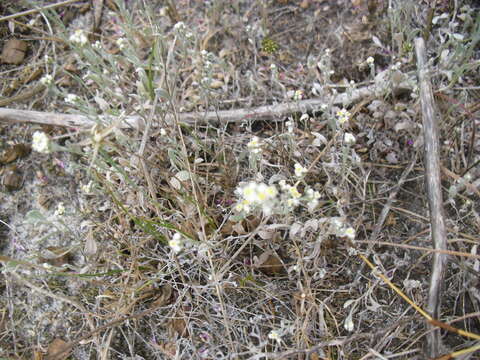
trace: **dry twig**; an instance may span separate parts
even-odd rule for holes
[[[186,124],[222,124],[249,121],[282,121],[287,117],[296,113],[307,113],[314,114],[323,112],[322,105],[329,104],[345,107],[355,104],[367,98],[372,98],[385,92],[390,91],[388,81],[356,89],[351,92],[339,94],[332,98],[313,99],[262,106],[251,108],[217,111],[182,113],[178,114],[178,122]],[[19,122],[34,123],[79,128],[89,128],[96,124],[95,120],[86,116],[77,114],[65,114],[0,108],[0,122],[15,123]],[[126,116],[123,127],[144,128],[146,122],[139,116]],[[175,123],[174,114],[165,114],[165,121]]]
[[[425,148],[425,177],[429,206],[432,237],[433,244],[435,249],[442,251],[446,250],[446,231],[440,178],[441,179],[439,136],[435,117],[433,93],[431,86],[426,57],[425,44],[423,38],[415,38],[415,45],[417,62],[423,123],[423,129]],[[447,260],[446,255],[436,251],[433,256],[432,272],[430,282],[429,294],[427,310],[434,319],[438,318],[440,305],[441,287],[444,281],[444,274]],[[427,334],[427,356],[434,357],[440,355],[442,346],[439,328]]]

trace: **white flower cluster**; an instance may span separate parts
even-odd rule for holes
[[[248,150],[253,154],[260,154],[262,151],[263,142],[256,136],[255,135],[247,145]]]
[[[300,200],[302,196],[300,192],[298,190],[296,186],[294,186],[287,184],[285,180],[281,180],[279,183],[280,187],[284,193],[285,194],[287,194],[286,203],[288,207],[293,208],[299,205],[300,204]]]
[[[49,74],[45,74],[40,80],[40,83],[46,86],[50,85],[53,81],[53,76]]]
[[[78,29],[74,31],[74,32],[70,37],[69,39],[71,42],[76,44],[82,46],[86,45],[88,42],[88,38],[85,31],[82,29]]]
[[[297,207],[303,202],[311,212],[319,205],[320,192],[307,188],[304,195],[301,194],[295,185],[287,184],[285,180],[281,180],[278,184],[279,189],[274,185],[267,185],[263,183],[250,182],[245,184],[241,184],[235,191],[239,199],[235,207],[237,212],[245,215],[257,209],[261,209],[266,216],[270,215],[274,213],[278,213],[291,210]]]
[[[193,39],[194,35],[187,27],[183,22],[179,22],[175,24],[173,28],[174,33],[179,36],[188,39],[188,40]]]
[[[344,140],[345,144],[350,145],[351,145],[355,144],[356,140],[355,136],[353,134],[349,133],[345,133],[344,136]]]
[[[276,199],[278,192],[275,186],[268,186],[263,183],[250,182],[240,186],[235,190],[240,199],[239,203],[235,206],[235,210],[238,212],[248,213],[255,208],[261,208],[266,215],[271,214],[276,203]]]
[[[79,101],[80,97],[74,94],[67,94],[64,100],[65,102],[70,104],[74,104]]]
[[[50,141],[49,137],[43,132],[37,131],[33,134],[32,141],[32,149],[35,151],[42,153],[50,153]]]
[[[293,99],[293,100],[298,101],[303,99],[304,95],[304,91],[302,90],[297,90],[294,92]]]
[[[116,44],[120,50],[121,50],[125,49],[128,43],[128,41],[123,37],[121,37],[116,40]]]
[[[317,191],[312,190],[314,189],[308,188],[305,193],[306,194],[305,196],[307,203],[308,210],[311,212],[318,206],[319,203],[320,193]]]
[[[347,123],[351,116],[351,115],[352,114],[345,109],[340,109],[342,110],[337,111],[336,115],[337,115],[339,124],[340,123],[341,124]]]
[[[298,163],[297,162],[294,166],[295,176],[299,178],[303,177],[307,172],[307,169],[300,164]]]
[[[341,218],[335,217],[334,217],[330,219],[330,223],[333,229],[332,233],[340,237],[346,237],[350,239],[350,240],[354,240],[356,235],[355,230],[354,228],[347,225],[345,221],[344,222]]]
[[[183,248],[184,246],[184,242],[183,238],[181,234],[177,232],[177,234],[176,232],[170,241],[169,240],[169,245],[175,253],[179,253]]]
[[[268,338],[272,340],[277,341],[279,343],[283,342],[282,341],[281,337],[281,333],[277,330],[273,330],[268,334]]]
[[[63,202],[59,202],[57,205],[57,208],[54,213],[54,216],[58,217],[64,215],[65,213],[65,209],[64,204]]]

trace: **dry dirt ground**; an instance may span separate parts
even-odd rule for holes
[[[95,6],[101,1],[82,1],[0,22],[2,50],[11,39],[20,40],[21,60],[11,62],[3,50],[0,68],[0,107],[88,115],[95,119],[104,113],[148,116],[155,106],[155,125],[146,138],[139,129],[114,129],[96,148],[89,129],[59,127],[29,123],[0,123],[1,174],[0,211],[1,278],[0,283],[0,358],[5,359],[280,359],[426,359],[423,345],[427,322],[354,254],[346,236],[331,230],[336,220],[354,228],[357,250],[370,258],[381,272],[422,308],[427,303],[431,268],[429,211],[424,186],[423,145],[413,38],[428,34],[427,44],[441,133],[442,180],[449,248],[465,256],[450,256],[443,288],[440,321],[480,335],[478,166],[480,145],[478,140],[479,26],[476,1],[247,0],[237,1],[124,1],[124,10],[113,1],[104,0],[100,27],[96,27]],[[373,93],[347,105],[351,117],[341,132],[334,123],[339,106],[327,103],[304,118],[300,112],[277,119],[228,123],[181,125],[163,122],[161,114],[239,109],[309,99],[324,99],[378,83],[380,73],[388,74],[391,92]],[[310,212],[304,206],[276,216],[249,215],[242,219],[232,216],[238,183],[254,179],[271,184],[294,177],[293,165],[298,162],[311,169],[298,188],[321,192],[319,204]],[[475,345],[474,340],[442,330],[442,354]],[[0,17],[53,3],[52,1],[2,1]],[[34,131],[43,131],[55,142],[56,150],[46,155],[29,149]],[[193,240],[178,255],[166,244],[177,230]],[[254,135],[265,141],[261,161],[257,162],[244,149]],[[99,40],[107,56],[96,67],[86,50]],[[168,90],[157,109],[147,85],[153,83]],[[77,28],[90,35],[82,51],[70,43]],[[155,34],[162,34],[161,71],[155,69]],[[174,31],[181,20],[195,40]],[[347,133],[355,135],[355,144],[347,147],[341,138]],[[53,86],[41,85],[40,78],[53,73]],[[71,92],[83,99],[72,104],[64,100]],[[144,140],[143,163],[134,155]],[[378,220],[390,197],[387,218]],[[86,78],[89,71],[105,79]],[[128,38],[126,49],[117,39]],[[207,92],[202,81],[210,75]],[[287,120],[296,124],[291,132]]]

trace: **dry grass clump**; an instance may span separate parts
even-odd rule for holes
[[[60,161],[67,177],[76,181],[73,192],[48,209],[25,209],[26,216],[11,222],[30,237],[9,245],[4,257],[5,297],[1,356],[43,356],[61,360],[69,351],[72,358],[130,359],[199,358],[422,359],[425,321],[387,282],[395,284],[421,309],[427,302],[430,267],[429,219],[423,180],[421,124],[412,40],[428,29],[437,101],[440,109],[447,223],[451,255],[445,282],[441,321],[478,334],[478,240],[477,177],[478,152],[473,85],[477,79],[479,19],[474,19],[465,0],[454,9],[442,3],[425,27],[420,19],[428,19],[428,7],[412,1],[333,2],[303,1],[301,5],[280,1],[146,2],[106,1],[101,37],[87,32],[83,14],[66,26],[59,13],[52,11],[42,14],[43,27],[53,30],[60,45],[45,49],[44,97],[35,105],[52,111],[86,114],[97,123],[90,129],[32,131],[34,155],[39,162]],[[290,101],[293,109],[288,118],[271,121],[203,122],[203,112],[249,107]],[[329,101],[335,94],[352,92],[365,85],[390,83],[392,90],[341,106]],[[464,338],[445,332],[443,354],[472,345]],[[325,98],[325,104],[314,113],[301,113],[294,109],[303,98]],[[196,112],[197,122],[181,123],[179,113]],[[143,120],[134,126],[124,121],[133,114]],[[30,192],[35,192],[41,177],[31,179]],[[374,270],[366,266],[366,258],[373,262]]]

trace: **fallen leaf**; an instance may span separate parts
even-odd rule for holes
[[[156,296],[158,297],[152,302],[151,307],[151,308],[155,308],[167,305],[171,303],[172,287],[168,284],[163,285],[158,292],[161,294]]]
[[[68,358],[71,352],[70,350],[66,351],[60,355],[56,356],[55,354],[57,354],[63,351],[68,345],[66,342],[58,338],[57,338],[52,341],[48,347],[47,354],[47,359],[63,360]]]
[[[304,0],[300,3],[300,7],[303,9],[307,9],[310,5],[310,1],[308,0]]]
[[[17,144],[8,148],[0,159],[0,163],[5,164],[11,163],[12,162],[19,158],[21,158],[25,157],[30,154],[31,150],[30,146],[29,146],[25,144]]]
[[[187,337],[188,335],[187,323],[183,317],[177,317],[175,318],[170,320],[169,324],[168,325],[170,334],[176,334],[180,337]]]
[[[58,267],[69,263],[73,260],[73,256],[70,252],[72,248],[64,247],[57,247],[51,246],[46,248],[46,251],[42,254],[45,256],[39,256],[38,263],[46,263]]]
[[[7,168],[6,168],[3,173],[2,183],[8,191],[13,191],[17,190],[21,188],[23,184],[23,177],[19,170],[18,170],[16,166],[11,166]]]
[[[217,80],[215,80],[211,82],[210,87],[213,89],[217,89],[221,88],[224,84],[223,81]]]
[[[152,346],[156,349],[160,350],[163,354],[172,359],[175,358],[177,346],[175,342],[165,342],[167,343],[161,343],[159,344],[155,343],[151,343]]]
[[[275,275],[280,273],[284,271],[284,267],[279,257],[270,250],[267,250],[261,254],[255,262],[253,266],[263,273],[267,275]]]
[[[27,42],[22,40],[14,39],[9,39],[4,46],[1,57],[1,62],[9,64],[15,64],[17,65],[23,62],[27,49]]]

